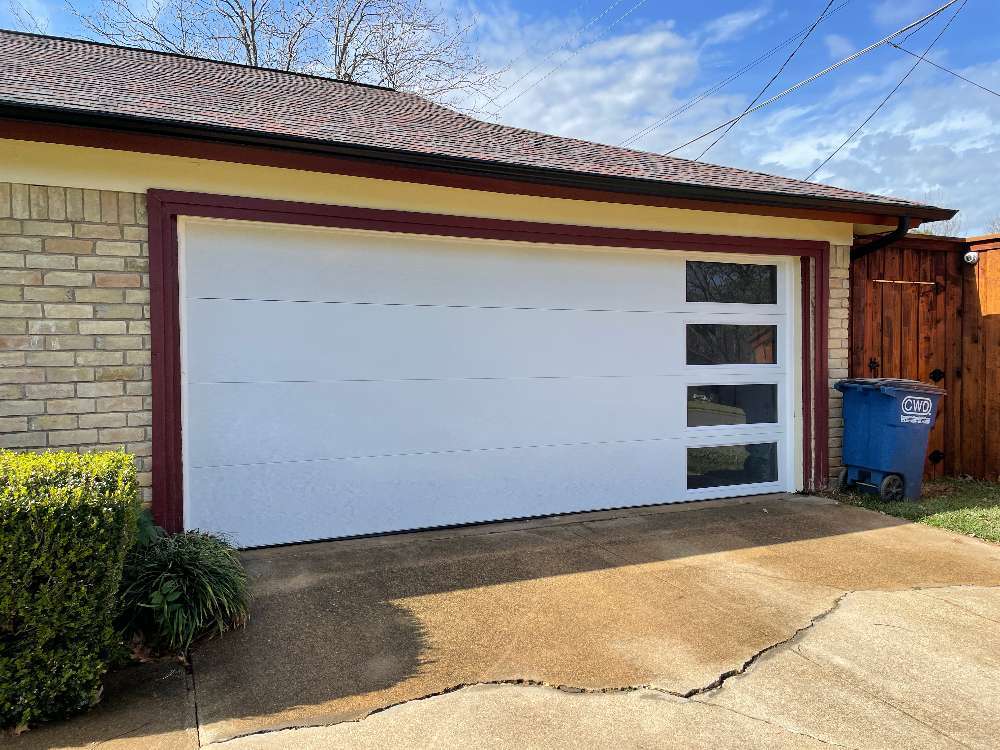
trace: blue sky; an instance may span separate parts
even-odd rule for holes
[[[786,38],[811,24],[827,0],[788,0],[679,2],[664,0],[561,0],[557,2],[446,0],[476,21],[475,42],[481,55],[495,68],[507,68],[495,102],[466,102],[490,111],[503,107],[492,119],[517,126],[617,144],[733,73]],[[815,179],[851,188],[926,200],[960,209],[963,233],[983,232],[1000,214],[1000,99],[922,63],[879,114]],[[855,128],[905,73],[914,60],[888,46],[875,51],[744,120],[704,157],[708,161],[803,178]],[[930,11],[946,0],[852,0],[820,25],[768,92],[775,93]],[[995,0],[970,0],[929,57],[996,91],[1000,89],[1000,4]],[[645,150],[665,151],[742,112],[794,45],[781,51],[632,145]],[[50,33],[80,37],[84,33],[59,0],[29,0],[36,13],[48,19]],[[920,53],[944,24],[951,9],[908,39],[905,46]],[[694,159],[711,138],[676,153]],[[0,26],[13,26],[9,13],[0,1]]]

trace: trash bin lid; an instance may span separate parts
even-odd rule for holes
[[[847,378],[836,382],[835,387],[839,390],[846,388],[852,388],[877,390],[890,389],[916,391],[924,393],[944,394],[946,390],[941,387],[914,380],[890,378]]]

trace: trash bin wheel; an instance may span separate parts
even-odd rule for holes
[[[836,488],[838,491],[845,492],[849,490],[850,485],[848,477],[848,470],[846,467],[840,469],[837,476],[836,483]]]
[[[902,500],[904,496],[904,485],[903,478],[897,474],[893,474],[884,477],[880,485],[880,496],[883,501],[888,502],[897,502]]]

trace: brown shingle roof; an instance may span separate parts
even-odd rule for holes
[[[37,107],[244,131],[262,135],[447,157],[487,163],[684,186],[801,198],[804,203],[817,199],[901,210],[922,205],[895,198],[858,192],[820,184],[550,135],[481,121],[408,93],[323,78],[83,41],[0,31],[0,106]]]

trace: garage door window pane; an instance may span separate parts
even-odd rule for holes
[[[759,364],[776,364],[776,353],[777,326],[769,325],[693,324],[688,324],[686,330],[687,365]]]
[[[687,452],[687,489],[698,489],[736,485],[774,482],[778,479],[776,443],[758,443],[746,445],[735,445],[689,448]]]
[[[743,385],[709,385],[688,387],[687,423],[689,427],[768,423],[777,423],[777,386],[773,384],[745,384]]]
[[[777,304],[777,266],[771,265],[686,261],[686,301],[693,302],[758,304]]]

